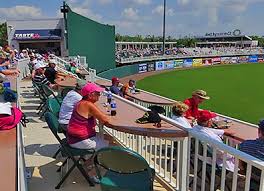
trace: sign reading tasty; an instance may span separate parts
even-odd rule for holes
[[[24,38],[29,39],[35,39],[40,37],[40,35],[35,33],[24,33],[22,34],[14,34],[14,37],[17,39],[26,39]]]

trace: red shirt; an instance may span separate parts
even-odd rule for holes
[[[186,112],[184,116],[187,118],[188,118],[192,117],[197,119],[199,115],[198,104],[196,103],[195,102],[193,98],[189,98],[189,99],[184,100],[184,103],[189,106],[189,108]]]

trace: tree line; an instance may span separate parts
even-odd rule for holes
[[[0,46],[4,46],[8,44],[7,28],[7,24],[5,21],[4,23],[0,23]]]

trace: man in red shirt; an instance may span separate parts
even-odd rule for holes
[[[192,93],[192,97],[185,100],[184,101],[185,104],[189,106],[189,109],[185,112],[185,116],[187,119],[194,120],[198,118],[199,114],[199,110],[198,106],[205,100],[209,100],[210,98],[205,91],[201,90],[197,90]]]

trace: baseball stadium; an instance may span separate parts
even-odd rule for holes
[[[112,23],[107,19],[103,20],[91,10],[85,12],[83,7],[76,8],[80,0],[63,1],[57,14],[58,18],[18,18],[8,17],[0,26],[0,152],[2,157],[0,177],[1,190],[12,191],[35,191],[70,190],[81,191],[85,190],[100,191],[264,191],[264,112],[262,106],[263,97],[264,45],[262,37],[255,36],[238,29],[216,32],[206,32],[205,35],[187,36],[183,39],[179,38],[166,37],[166,18],[178,14],[172,8],[170,2],[162,1],[162,5],[151,13],[163,15],[163,37],[121,35],[117,32],[121,22]],[[120,20],[127,12],[131,17],[129,22],[135,21],[141,6],[152,6],[155,2],[131,0],[129,5],[140,5],[136,11],[131,7],[121,14]],[[115,4],[119,6],[124,5],[111,1],[103,0],[97,2],[97,6]],[[16,10],[20,15],[26,6],[16,5]],[[85,1],[81,6],[92,5],[91,1]],[[142,20],[150,22],[151,18],[146,18],[142,16]],[[0,8],[0,16],[6,8]],[[30,9],[33,15],[33,3]],[[11,10],[10,14],[18,15]]]

